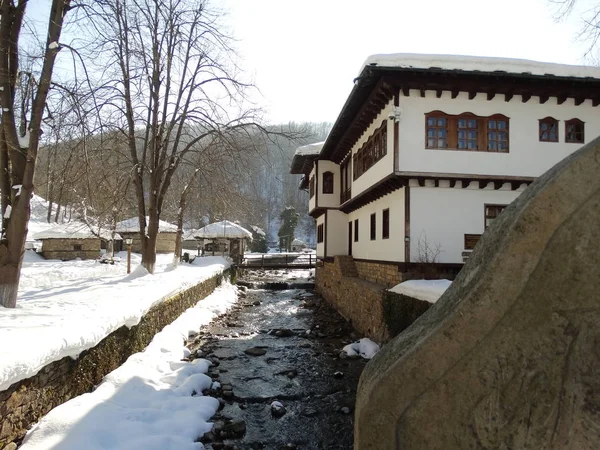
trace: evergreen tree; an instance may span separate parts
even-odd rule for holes
[[[253,239],[249,246],[250,250],[254,252],[263,253],[268,253],[268,244],[265,232],[259,227],[253,225],[250,227]]]
[[[298,223],[298,219],[299,215],[293,206],[288,206],[281,212],[280,217],[281,222],[279,232],[278,230],[279,243],[280,249],[283,248],[287,251],[291,251],[291,246],[294,239],[294,235],[296,227]]]

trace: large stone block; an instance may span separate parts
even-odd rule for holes
[[[482,238],[466,265],[445,295],[410,327],[386,345],[366,367],[360,380],[356,411],[355,448],[359,450],[374,449],[599,449],[600,442],[600,138],[580,149],[541,177],[501,214]]]

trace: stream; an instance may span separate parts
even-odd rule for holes
[[[242,291],[238,302],[228,313],[217,318],[187,344],[193,355],[211,360],[213,365],[208,373],[216,383],[205,394],[219,398],[222,407],[213,418],[215,428],[201,439],[207,449],[353,449],[353,419],[356,390],[360,374],[367,360],[348,356],[341,351],[345,345],[359,338],[344,320],[311,289],[311,280],[298,278],[294,280],[289,272],[284,279],[254,271],[238,282]]]

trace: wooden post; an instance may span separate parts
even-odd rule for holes
[[[312,266],[312,254],[309,254],[309,268],[313,267]]]
[[[127,274],[130,274],[131,270],[131,248],[132,248],[131,244],[128,244],[127,247]]]
[[[264,268],[264,254],[262,254],[261,263],[261,268]]]
[[[285,267],[288,267],[288,254],[286,251],[285,258]]]

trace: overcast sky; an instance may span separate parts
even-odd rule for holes
[[[581,23],[576,13],[567,21],[557,22],[553,20],[553,8],[550,0],[409,0],[219,0],[228,12],[227,22],[236,38],[242,66],[261,90],[263,104],[268,108],[270,121],[276,123],[291,121],[334,122],[352,87],[352,82],[368,55],[380,53],[430,53],[509,57],[570,64],[583,64],[584,44],[575,39]],[[580,0],[584,7],[587,0]]]

